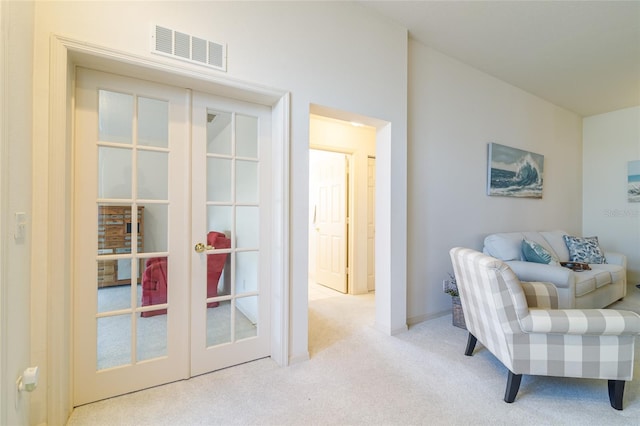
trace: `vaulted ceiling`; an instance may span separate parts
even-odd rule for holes
[[[515,86],[583,116],[598,114],[640,105],[640,1],[401,1],[374,1],[362,0],[362,4],[396,21],[408,30],[411,38]]]

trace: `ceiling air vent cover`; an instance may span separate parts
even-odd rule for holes
[[[193,36],[164,27],[157,25],[152,25],[151,48],[153,53],[159,54],[202,65],[219,70],[226,71],[226,44],[215,42]]]

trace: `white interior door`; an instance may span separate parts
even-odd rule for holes
[[[192,250],[193,284],[192,296],[193,322],[191,348],[192,374],[195,375],[268,356],[270,352],[270,314],[269,309],[271,254],[270,241],[272,217],[271,194],[271,129],[270,108],[194,92],[193,99],[193,200]]]
[[[188,179],[184,173],[188,169],[189,135],[189,92],[185,90],[78,68],[76,91],[74,209],[74,404],[78,405],[120,394],[188,377],[188,359],[189,293],[186,243],[183,234],[188,225]],[[158,263],[152,275],[145,265]],[[151,298],[144,287],[154,287],[156,291]],[[164,311],[162,315],[154,315],[159,309]]]
[[[74,406],[177,380],[270,355],[269,297],[271,260],[269,247],[272,212],[270,201],[270,109],[199,94],[191,95],[191,91],[95,71],[77,69],[74,159]]]
[[[346,294],[347,290],[347,179],[348,157],[344,154],[328,151],[310,150],[310,173],[316,187],[316,203],[313,220],[316,232],[317,249],[316,254],[316,282]]]

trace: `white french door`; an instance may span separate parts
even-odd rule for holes
[[[195,92],[192,103],[193,137],[192,165],[194,170],[205,171],[193,176],[193,212],[192,241],[201,246],[192,250],[193,277],[192,300],[192,314],[193,322],[191,343],[192,375],[198,374],[268,356],[270,340],[269,281],[271,263],[269,246],[271,227],[271,171],[270,167],[271,143],[270,108]]]
[[[189,300],[187,243],[183,236],[189,228],[188,211],[188,183],[184,171],[189,159],[189,91],[78,68],[76,85],[74,164],[74,404],[79,405],[112,396],[188,377],[189,373],[188,352]],[[145,316],[154,313],[145,302],[142,286],[165,287],[166,298],[159,308],[167,310],[165,315]],[[146,264],[165,259],[162,266],[146,280]]]
[[[269,253],[265,248],[271,216],[268,181],[270,144],[270,109],[197,94],[184,89],[78,68],[76,90],[74,162],[74,406],[181,379],[269,355]]]

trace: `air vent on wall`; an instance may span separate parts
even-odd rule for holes
[[[210,41],[181,32],[157,25],[152,25],[152,32],[151,49],[153,53],[159,54],[225,71],[226,71],[226,44]]]

